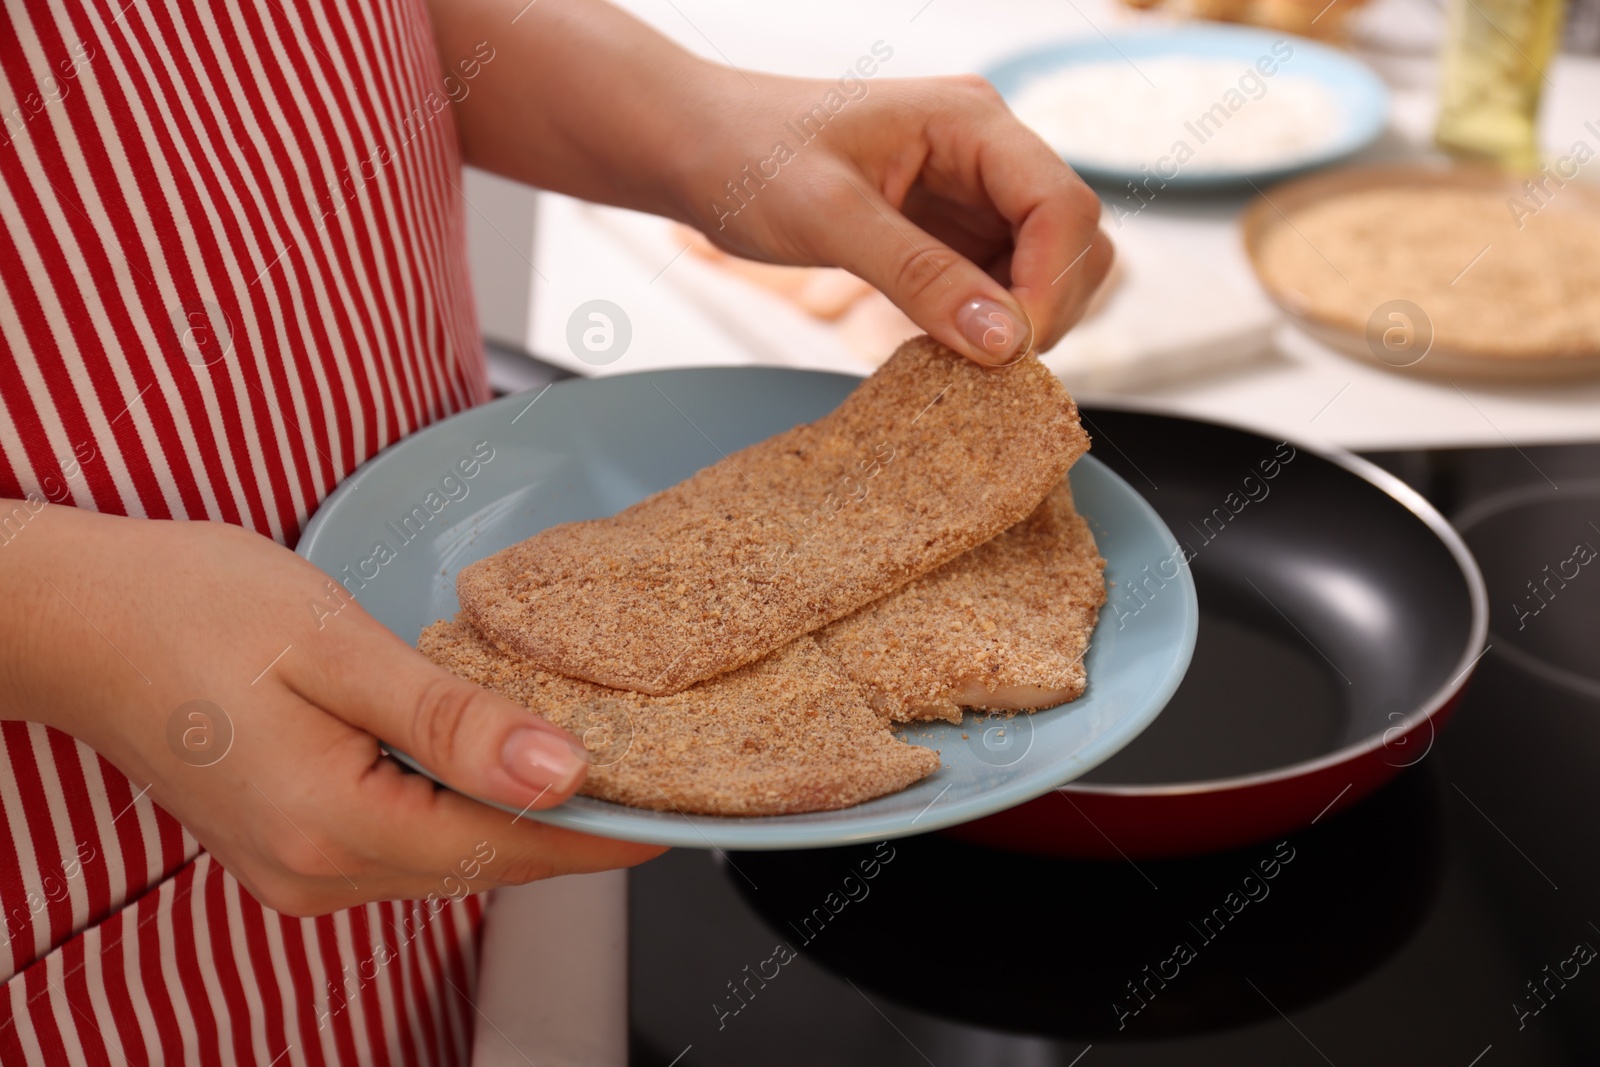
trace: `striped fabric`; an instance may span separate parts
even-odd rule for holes
[[[452,97],[493,57],[492,41],[442,69],[420,0],[7,0],[0,8],[0,496],[135,516],[205,518],[243,525],[292,546],[317,503],[362,462],[393,441],[488,395],[466,274]],[[0,1063],[458,1064],[467,1061],[480,901],[377,904],[310,921],[282,916],[258,905],[180,826],[107,762],[70,737],[34,723],[0,723]],[[18,520],[0,515],[0,561]]]

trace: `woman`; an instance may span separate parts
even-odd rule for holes
[[[872,81],[744,197],[726,198],[835,84],[764,76],[703,63],[599,0],[385,0],[194,5],[163,0],[23,0],[0,8],[0,346],[0,702],[6,769],[0,772],[1,1062],[461,1063],[467,1058],[480,889],[638,863],[657,851],[512,818],[397,769],[378,744],[397,744],[460,790],[529,811],[561,803],[581,785],[585,765],[573,740],[520,707],[436,669],[366,615],[348,591],[288,551],[319,501],[362,462],[410,432],[488,397],[462,254],[462,160],[526,183],[688,221],[730,252],[780,263],[841,265],[880,287],[926,331],[983,363],[1001,365],[1054,342],[1074,320],[1110,261],[1095,199],[978,79]]]

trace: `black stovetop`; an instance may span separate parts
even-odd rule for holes
[[[1289,839],[1196,859],[1140,864],[1046,860],[975,848],[935,834],[859,848],[780,853],[673,852],[631,873],[631,1048],[637,1067],[822,1064],[1055,1067],[1440,1064],[1461,1067],[1600,1064],[1600,943],[1600,856],[1593,831],[1600,798],[1600,566],[1572,562],[1600,545],[1600,445],[1391,453],[1371,457],[1409,481],[1462,527],[1486,574],[1492,607],[1490,645],[1458,713],[1423,760],[1368,800]],[[1221,930],[1197,925],[1263,860],[1277,859],[1279,875]],[[877,875],[839,905],[844,878],[870,857]],[[1529,584],[1547,578],[1546,565],[1579,574],[1535,599]],[[837,911],[823,927],[794,928],[832,893]],[[1204,604],[1197,662],[1230,656],[1230,646],[1207,643]],[[1173,949],[1182,941],[1194,951],[1171,981]]]

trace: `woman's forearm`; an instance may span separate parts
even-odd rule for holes
[[[0,499],[0,601],[7,609],[0,613],[0,719],[35,720],[78,734],[83,697],[109,696],[110,688],[92,684],[109,664],[121,682],[139,682],[137,667],[117,657],[99,597],[114,594],[115,580],[103,572],[104,543],[122,541],[134,520],[105,516],[50,502],[36,495],[22,500]]]
[[[683,219],[688,212],[686,167],[697,151],[695,129],[704,125],[706,109],[727,101],[739,74],[697,58],[624,12],[597,0],[433,0],[431,6],[440,55],[448,76],[460,80],[460,64],[477,56],[476,77],[463,85],[454,112],[467,162],[503,176],[570,195]]]

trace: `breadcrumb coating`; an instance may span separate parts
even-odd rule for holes
[[[655,697],[604,687],[540,670],[497,648],[462,617],[425,628],[417,648],[433,662],[519,703],[583,739],[593,761],[581,794],[640,808],[726,816],[782,815],[843,808],[903,789],[940,768],[938,752],[899,740],[885,719],[870,707],[865,693],[805,636],[758,662],[669,696]]]
[[[1075,511],[1069,481],[1064,477],[1028,518],[985,543],[889,595],[818,631],[814,636],[823,651],[838,661],[845,674],[867,689],[874,707],[893,720],[943,719],[959,724],[963,706],[989,710],[1021,710],[1054,706],[1081,696],[1087,681],[1083,660],[1106,593],[1102,560],[1087,522]]]
[[[1088,445],[1072,399],[1056,377],[1031,356],[1004,370],[986,370],[924,336],[909,341],[829,415],[754,444],[609,518],[555,526],[462,570],[457,585],[465,615],[499,646],[551,672],[637,692],[664,696],[744,665],[877,599],[973,548],[1028,516]]]

